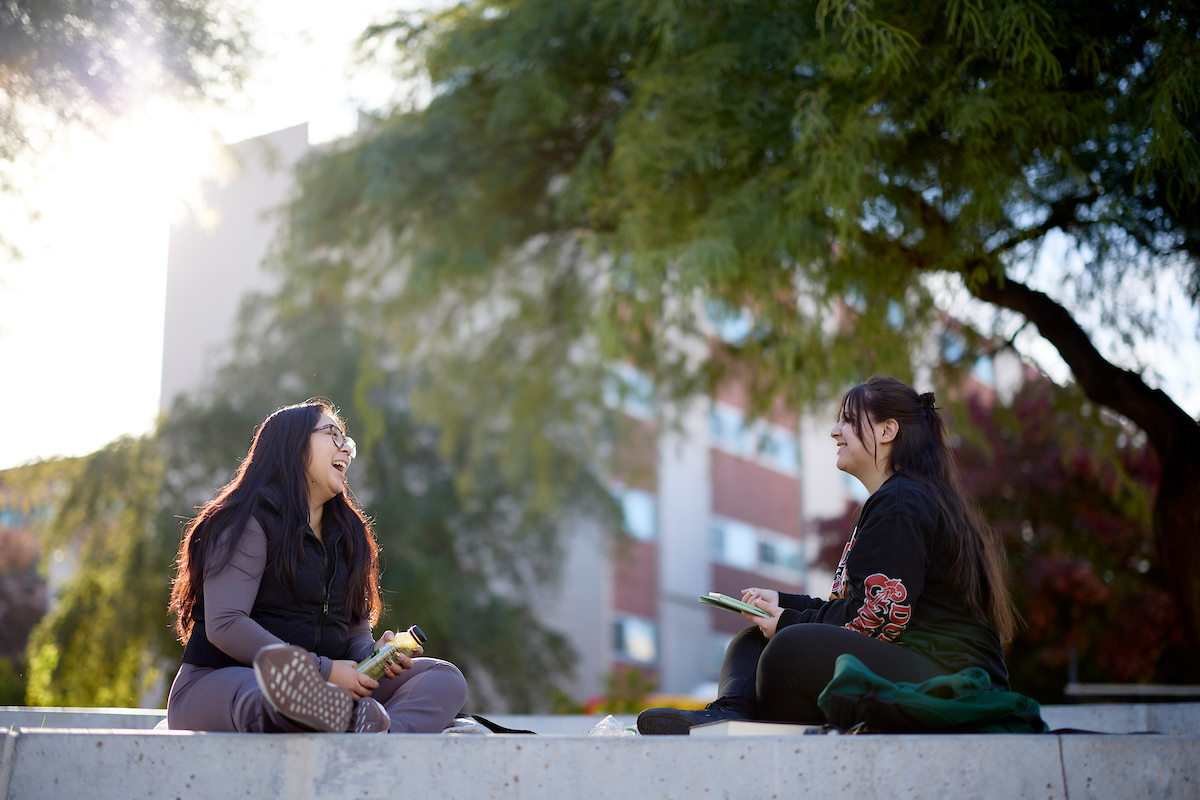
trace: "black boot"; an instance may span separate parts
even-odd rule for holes
[[[725,720],[736,720],[747,719],[746,715],[732,704],[726,703],[719,699],[702,710],[682,710],[670,708],[651,708],[643,711],[638,715],[637,725],[639,732],[645,735],[687,735],[691,727],[698,725]]]

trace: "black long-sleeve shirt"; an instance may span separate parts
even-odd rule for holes
[[[998,686],[1009,686],[1000,638],[990,623],[971,614],[964,599],[950,580],[951,532],[929,487],[920,482],[895,473],[867,500],[853,533],[844,550],[836,572],[830,599],[825,601],[805,595],[780,594],[781,615],[777,628],[806,623],[839,625],[869,636],[907,646],[951,673],[973,666],[984,668]]]

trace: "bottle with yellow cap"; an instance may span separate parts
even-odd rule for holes
[[[358,664],[356,670],[378,681],[384,677],[387,662],[398,654],[403,654],[411,657],[419,646],[423,646],[428,639],[418,626],[413,625],[406,631],[398,634],[379,648],[369,657]]]

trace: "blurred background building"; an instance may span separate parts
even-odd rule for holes
[[[631,368],[616,368],[629,391],[615,397],[637,434],[610,485],[625,514],[628,537],[615,541],[586,520],[577,520],[564,534],[568,544],[558,591],[540,599],[550,625],[567,636],[579,655],[574,696],[581,700],[601,693],[605,676],[621,667],[636,667],[668,694],[712,693],[726,643],[746,622],[742,617],[699,604],[697,598],[713,590],[738,597],[741,589],[753,585],[818,595],[828,593],[832,575],[811,565],[816,553],[816,520],[843,515],[848,501],[866,496],[859,483],[835,469],[828,419],[814,420],[779,407],[768,420],[745,423],[748,397],[735,382],[722,387],[716,396],[679,410],[680,428],[660,432],[646,379]],[[227,179],[204,187],[205,206],[175,225],[170,232],[160,407],[165,411],[177,395],[203,386],[207,368],[220,360],[232,337],[239,306],[248,293],[270,291],[274,278],[262,267],[276,232],[275,212],[293,190],[292,168],[310,150],[305,124],[232,145],[234,168]],[[737,322],[714,317],[712,335],[719,336]]]

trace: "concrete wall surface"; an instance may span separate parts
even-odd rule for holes
[[[1137,733],[1152,732],[1173,735],[1200,736],[1200,703],[1142,703],[1130,704],[1045,705],[1041,707],[1042,717],[1052,729],[1071,729],[1107,733]],[[31,728],[86,728],[151,729],[166,716],[162,709],[71,708],[0,706],[0,729]],[[542,734],[586,734],[604,715],[520,715],[498,714],[487,717],[507,728],[529,730]],[[635,725],[636,715],[618,715],[623,725]]]
[[[152,730],[166,715],[165,709],[53,707],[0,706],[0,729],[33,728],[94,728]]]
[[[20,728],[116,729],[153,730],[166,716],[165,710],[159,709],[55,707],[0,706],[0,730],[14,730]],[[515,730],[530,730],[540,734],[586,735],[606,715],[552,715],[490,714],[486,718],[504,727]],[[619,715],[618,721],[624,726],[636,725],[636,714]]]
[[[272,735],[84,730],[23,729],[7,733],[0,773],[0,796],[9,800],[77,796],[108,798],[375,798],[406,796],[532,800],[568,798],[790,798],[842,796],[858,799],[962,797],[1075,799],[1196,798],[1200,784],[1200,737],[1051,735],[987,735],[747,737],[720,739],[681,737],[589,738],[585,736]]]
[[[1111,704],[1093,704],[1041,706],[1041,715],[1051,729],[1075,729],[1108,733],[1124,733],[1153,732],[1174,735],[1200,736],[1200,703],[1115,703]]]

